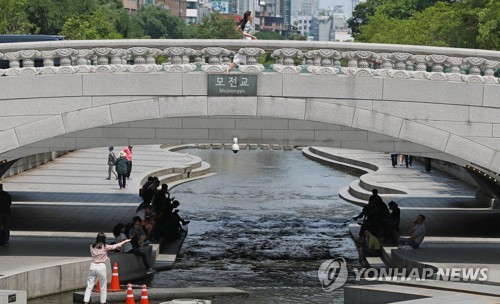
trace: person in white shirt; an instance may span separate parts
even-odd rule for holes
[[[421,214],[419,215],[418,215],[416,219],[412,225],[412,233],[410,237],[408,238],[401,238],[398,243],[402,246],[408,245],[415,249],[419,248],[420,245],[423,241],[425,237],[425,224],[424,226],[425,216]]]

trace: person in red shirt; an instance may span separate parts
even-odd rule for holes
[[[130,178],[130,174],[132,169],[132,150],[133,146],[132,145],[128,145],[128,147],[123,150],[126,154],[126,156],[125,156],[128,161],[127,169],[127,173],[126,176],[128,180]]]

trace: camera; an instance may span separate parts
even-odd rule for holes
[[[240,149],[238,144],[233,144],[231,148],[234,153],[237,153],[239,150]]]
[[[238,144],[238,137],[233,137],[233,144],[231,148],[233,152],[234,153],[236,154],[239,150],[240,148]]]

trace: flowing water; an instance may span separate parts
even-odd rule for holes
[[[234,287],[249,292],[249,298],[233,297],[217,297],[212,299],[213,304],[280,303],[343,303],[343,290],[339,289],[332,292],[323,291],[318,275],[318,269],[323,261],[337,257],[344,257],[347,261],[349,269],[358,266],[358,253],[348,233],[348,220],[359,212],[360,208],[345,202],[338,195],[338,189],[346,185],[356,177],[309,160],[298,151],[244,151],[234,154],[228,150],[201,150],[193,149],[180,152],[199,156],[211,165],[211,171],[218,175],[180,185],[172,190],[172,195],[180,201],[180,216],[190,220],[189,232],[173,270],[157,272],[149,285],[153,287]],[[72,299],[67,294],[33,301],[29,304],[56,303],[70,303],[60,299]]]
[[[242,289],[251,293],[249,298],[214,298],[211,303],[343,303],[343,291],[324,292],[317,274],[320,264],[325,260],[341,256],[345,258],[352,267],[357,261],[358,255],[347,229],[348,219],[358,212],[359,208],[343,201],[338,195],[338,189],[348,184],[355,177],[307,159],[298,151],[241,151],[237,155],[227,150],[184,150],[211,164],[211,171],[218,175],[181,185],[172,190],[172,195],[181,202],[181,216],[190,220],[188,236],[183,246],[174,270],[158,273],[152,282],[154,287],[177,287],[228,286]]]

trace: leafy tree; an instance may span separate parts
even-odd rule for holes
[[[195,38],[202,39],[234,39],[241,38],[241,34],[235,29],[236,25],[233,19],[222,17],[219,12],[215,12],[205,17],[197,28]]]
[[[260,40],[282,40],[284,39],[282,35],[276,32],[270,31],[266,31],[268,32],[259,32],[254,35]]]
[[[297,33],[291,33],[288,38],[290,40],[307,40],[307,37],[304,35]]]
[[[31,23],[28,18],[28,14],[26,12],[26,0],[0,0],[0,33],[5,34],[27,34],[33,32],[37,32],[38,30],[35,24]]]
[[[377,14],[381,14],[381,15],[391,19],[407,19],[413,16],[414,14],[434,5],[438,2],[452,2],[456,0],[367,0],[366,2],[358,4],[353,11],[353,16],[348,20],[348,24],[351,29],[352,34],[355,39],[360,32],[360,27],[369,24],[372,17],[373,17]]]
[[[500,50],[500,2],[497,0],[490,0],[485,7],[478,13],[479,19],[479,23],[477,41],[480,48],[491,49],[496,50]]]
[[[141,26],[145,35],[155,39],[162,38],[169,38],[174,39],[183,38],[183,34],[185,30],[186,26],[185,22],[179,18],[171,15],[171,13],[156,6],[148,5],[140,9],[132,18],[132,23],[135,22]]]
[[[105,13],[105,9],[96,10],[92,15],[83,15],[71,18],[66,21],[60,34],[65,36],[70,39],[78,40],[95,39],[118,39],[122,37],[115,29],[112,22],[109,19]]]
[[[99,6],[97,0],[73,1],[75,0],[26,0],[26,10],[30,22],[37,25],[40,29],[40,34],[46,34],[57,35],[61,31],[63,26],[68,19],[75,16],[90,14],[96,10]]]
[[[353,37],[357,38],[356,37],[360,32],[360,26],[368,24],[370,20],[370,17],[374,15],[376,7],[373,2],[369,0],[369,1],[358,4],[354,9],[352,17],[348,19],[348,24],[351,30]]]
[[[368,0],[358,12],[359,19],[353,19],[349,21],[354,24],[353,35],[357,41],[379,43],[407,44],[475,48],[500,49],[499,26],[500,5],[498,0],[435,1],[422,2],[424,0],[409,0],[404,3],[399,0],[389,3],[384,3],[388,0]],[[378,1],[378,5],[374,5]]]

